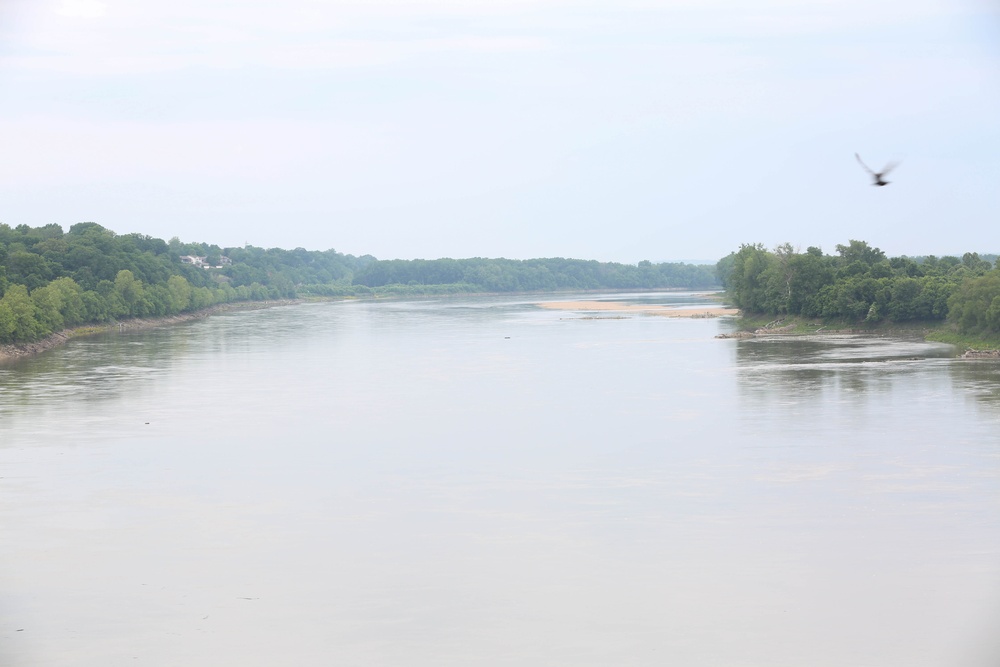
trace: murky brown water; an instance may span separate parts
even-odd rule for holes
[[[834,336],[742,341],[713,339],[730,322],[641,316],[601,320],[535,308],[523,299],[317,304],[229,314],[160,331],[85,339],[17,366],[0,368],[0,664],[5,666],[544,665],[827,666],[878,665],[994,667],[1000,657],[1000,363],[953,360],[949,348],[908,340]],[[695,295],[646,295],[661,302],[696,303]]]

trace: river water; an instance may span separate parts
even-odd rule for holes
[[[539,665],[832,666],[887,665],[996,667],[1000,655],[1000,363],[956,360],[950,347],[909,339],[829,335],[743,340],[716,339],[733,321],[540,309],[527,297],[306,304],[232,313],[158,330],[84,338],[30,360],[0,368],[0,664],[7,666]],[[702,302],[694,294],[603,295],[603,299],[685,305]]]

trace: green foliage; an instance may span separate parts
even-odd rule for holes
[[[330,250],[323,252],[255,248],[225,249],[205,244],[182,244],[176,237],[169,242],[139,234],[117,234],[92,221],[73,224],[65,234],[59,224],[35,228],[0,224],[0,337],[0,343],[31,341],[66,327],[121,318],[163,316],[199,309],[223,302],[295,297],[302,283],[328,284],[339,280],[349,284],[354,271],[364,266],[372,258],[356,258]],[[182,254],[204,257],[215,266],[228,259],[224,269],[207,270],[181,261]]]
[[[776,257],[767,251],[759,244],[743,244],[733,258],[732,267],[727,283],[727,291],[734,302],[741,308],[750,312],[784,312],[781,306],[782,296]]]
[[[0,300],[0,342],[4,343],[35,340],[48,333],[37,316],[37,307],[30,297],[27,288],[22,285],[11,285]]]
[[[114,283],[114,290],[112,294],[113,303],[120,304],[118,314],[125,316],[138,316],[144,309],[144,291],[142,282],[136,279],[131,271],[123,268],[116,276]]]
[[[201,243],[184,243],[176,237],[166,241],[139,234],[119,235],[91,221],[72,225],[66,233],[58,224],[38,227],[0,225],[0,342],[27,342],[66,327],[136,317],[156,317],[191,311],[230,301],[283,299],[301,296],[387,296],[565,289],[707,288],[719,284],[712,267],[642,261],[634,265],[557,258],[519,261],[503,259],[378,260],[370,256],[354,257],[331,250],[227,248]],[[186,256],[201,257],[210,269],[180,259]]]
[[[169,310],[172,312],[181,312],[186,311],[191,302],[192,294],[192,290],[191,286],[183,276],[175,275],[169,278],[167,282],[167,288],[169,304]]]
[[[887,258],[881,250],[861,241],[851,240],[848,245],[836,245],[837,256],[824,255],[820,249],[811,247],[804,253],[795,252],[788,243],[769,251],[759,244],[745,245],[717,265],[717,270],[726,271],[724,282],[729,298],[745,312],[772,315],[796,315],[871,324],[886,321],[895,322],[943,320],[950,315],[964,328],[986,331],[988,327],[1000,325],[992,319],[994,313],[1000,319],[1000,300],[992,312],[994,291],[989,276],[999,272],[975,253],[967,253],[963,257]]]
[[[1000,349],[1000,333],[961,333],[953,329],[945,327],[931,332],[926,335],[926,339],[951,344],[961,349],[976,349],[981,350]]]
[[[862,241],[850,240],[847,246],[837,244],[836,249],[841,259],[843,265],[848,266],[858,262],[863,265],[870,267],[886,259],[884,252],[877,248],[870,247],[866,242]]]
[[[354,285],[378,288],[394,285],[425,286],[462,285],[470,292],[510,292],[575,289],[604,289],[708,288],[720,285],[713,267],[674,263],[653,264],[647,260],[633,265],[561,258],[521,260],[477,258],[465,259],[444,259],[432,260],[372,260],[354,274]]]
[[[949,319],[956,324],[962,333],[975,333],[996,334],[1000,333],[1000,269],[993,269],[983,275],[965,280],[951,296],[948,302],[949,310]]]
[[[58,224],[35,228],[0,224],[0,344],[32,341],[62,328],[132,317],[155,317],[187,312],[231,301],[291,298],[305,295],[335,297],[590,289],[710,288],[722,283],[733,303],[747,313],[806,316],[867,323],[950,319],[959,332],[1000,335],[1000,268],[993,268],[997,256],[969,253],[959,257],[886,257],[882,251],[856,239],[836,247],[837,255],[831,257],[812,247],[800,254],[787,243],[769,251],[759,244],[745,244],[713,266],[641,261],[637,265],[557,258],[526,260],[492,259],[378,260],[370,256],[355,257],[330,250],[227,248],[172,239],[168,242],[140,234],[119,235],[94,222],[82,222],[64,232]],[[205,259],[216,268],[206,269],[181,260],[188,255]]]

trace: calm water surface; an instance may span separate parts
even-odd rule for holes
[[[527,297],[311,304],[227,314],[172,328],[82,339],[27,362],[0,368],[0,666],[515,665],[855,666],[876,665],[996,667],[1000,657],[1000,364],[955,360],[951,348],[911,339],[823,336],[736,341],[713,338],[733,322],[539,309]],[[702,298],[688,293],[597,297],[690,306]]]

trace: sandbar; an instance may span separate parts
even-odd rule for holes
[[[535,304],[543,308],[561,310],[630,312],[669,317],[687,317],[694,318],[732,316],[739,314],[739,309],[716,306],[688,307],[677,307],[658,304],[633,304],[609,301],[560,301],[558,302],[540,302]]]

